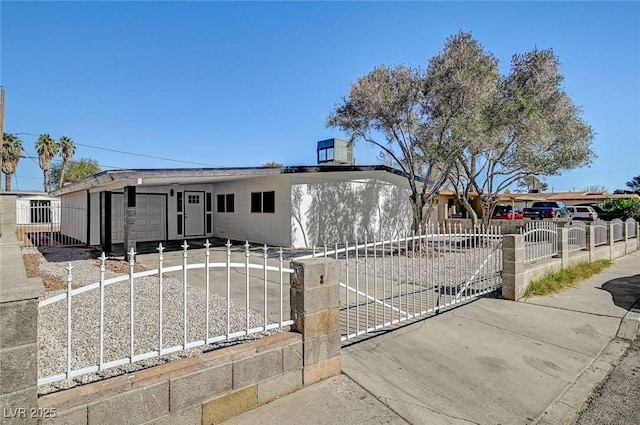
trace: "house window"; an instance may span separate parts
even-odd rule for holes
[[[30,215],[31,223],[51,223],[51,215],[50,200],[30,200]]]
[[[177,192],[176,195],[177,209],[177,213],[176,217],[177,221],[177,226],[176,231],[178,235],[182,235],[183,231],[183,214],[182,216],[183,208],[183,192]]]
[[[269,192],[251,192],[251,213],[275,213],[275,194],[274,190]]]
[[[235,194],[217,194],[217,213],[233,213],[235,210]]]
[[[198,195],[188,195],[187,199],[187,203],[190,204],[199,204],[200,202],[200,196]]]

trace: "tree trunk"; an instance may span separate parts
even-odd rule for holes
[[[5,190],[7,191],[11,191],[11,173],[5,173]]]
[[[60,178],[58,188],[60,188],[63,186],[64,182],[65,172],[67,163],[63,159],[62,167],[61,165]]]

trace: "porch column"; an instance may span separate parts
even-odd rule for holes
[[[100,225],[101,233],[100,238],[103,252],[110,253],[112,250],[112,194],[109,190],[102,193],[102,203],[103,207],[101,217],[101,227]]]
[[[136,186],[126,186],[124,189],[124,209],[125,207],[124,216],[124,246],[125,254],[131,250],[132,247],[135,252],[136,250]]]

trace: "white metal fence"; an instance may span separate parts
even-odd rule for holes
[[[526,224],[525,228],[520,230],[525,239],[525,264],[531,263],[555,256],[557,253],[557,224],[549,221],[533,221]]]
[[[623,224],[622,220],[618,219],[613,219],[610,223],[611,229],[613,233],[613,241],[615,242],[620,241],[624,239],[623,228]]]
[[[498,226],[487,229],[464,229],[460,226],[431,227],[425,235],[406,236],[380,241],[364,239],[314,250],[313,254],[295,258],[294,260],[317,257],[331,257],[342,261],[341,296],[340,306],[341,320],[341,337],[343,341],[368,333],[374,333],[385,327],[411,319],[436,314],[442,310],[496,290],[501,287],[502,255],[502,237]]]
[[[41,247],[46,246],[71,246],[86,245],[83,241],[71,236],[62,234],[61,229],[62,224],[69,228],[74,228],[80,234],[86,234],[86,208],[72,205],[62,205],[58,202],[41,201],[23,202],[16,204],[17,230],[17,238],[27,246]]]
[[[580,251],[586,249],[586,226],[584,222],[572,222],[568,228],[568,246],[569,252],[575,252]]]
[[[608,243],[608,228],[609,224],[605,221],[600,220],[596,220],[593,224],[592,228],[595,234],[594,239],[596,248],[598,246],[604,245]]]
[[[278,250],[276,259],[270,259],[267,247],[261,248],[262,261],[252,262],[249,244],[244,245],[244,261],[231,261],[231,244],[227,242],[223,261],[211,261],[210,243],[206,241],[203,262],[189,263],[188,245],[184,242],[182,264],[169,267],[164,266],[164,248],[160,243],[157,269],[134,272],[136,252],[129,251],[129,273],[112,278],[105,278],[105,264],[107,259],[103,253],[100,259],[100,274],[97,282],[74,288],[73,265],[69,263],[66,291],[39,302],[40,316],[44,316],[43,309],[54,308],[65,315],[59,324],[60,347],[45,347],[54,350],[63,350],[64,365],[57,365],[57,372],[38,378],[38,386],[112,368],[176,352],[287,326],[294,324],[284,313],[288,307],[289,281],[287,275],[294,271],[283,266],[282,249]],[[204,275],[204,282],[191,282],[204,285],[204,291],[190,291],[190,273],[200,269]],[[164,275],[172,273],[182,274],[182,279],[169,278]],[[198,309],[192,308],[194,303],[205,307]],[[87,337],[87,329],[97,331],[92,333]]]
[[[637,226],[636,221],[632,218],[628,218],[625,223],[627,230],[627,237],[628,239],[635,238],[638,236],[636,234],[637,230]]]

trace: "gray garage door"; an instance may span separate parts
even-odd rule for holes
[[[143,241],[166,240],[166,195],[136,194],[136,229],[138,241]],[[112,243],[124,243],[124,194],[112,194]]]

